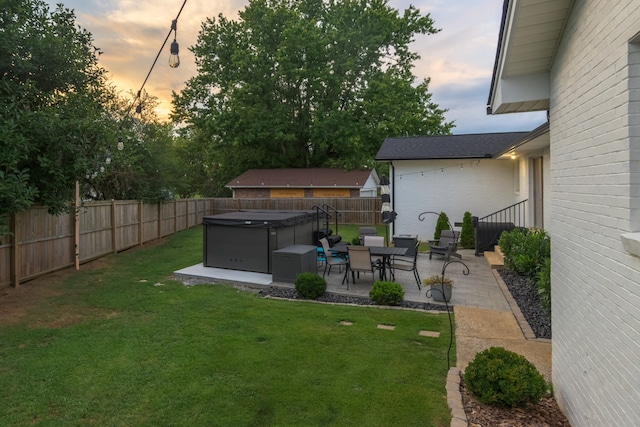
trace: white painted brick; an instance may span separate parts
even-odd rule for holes
[[[552,236],[553,347],[552,359],[554,388],[558,401],[573,425],[588,426],[614,425],[619,426],[640,426],[640,414],[635,408],[640,395],[640,259],[623,251],[619,234],[638,230],[640,211],[640,153],[629,148],[639,144],[640,95],[636,93],[631,95],[634,102],[630,103],[629,87],[640,89],[640,79],[628,83],[628,72],[640,74],[640,67],[629,68],[628,40],[640,30],[640,3],[631,0],[601,1],[575,2],[551,71],[551,159],[550,232]],[[640,54],[632,62],[640,65]],[[637,138],[630,143],[629,134]]]
[[[422,240],[432,240],[438,215],[427,214],[422,222],[418,220],[419,213],[429,211],[446,213],[451,223],[461,222],[466,210],[477,216],[483,216],[527,198],[524,192],[518,194],[514,191],[513,182],[514,167],[512,160],[501,160],[483,159],[478,162],[469,160],[394,161],[394,179],[391,186],[395,191],[392,197],[394,208],[398,215],[392,229],[393,234],[406,234],[417,235]],[[529,184],[521,179],[521,189],[527,189]],[[526,170],[521,170],[521,176],[529,176]]]

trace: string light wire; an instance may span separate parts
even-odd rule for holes
[[[471,161],[459,164],[457,162],[455,166],[440,167],[412,172],[404,172],[398,175],[399,179],[410,176],[419,174],[422,176],[430,172],[438,172],[443,173],[449,169],[458,169],[463,168],[464,165],[468,165],[472,167],[480,165],[480,159]]]
[[[128,108],[124,117],[125,120],[130,114],[131,110],[136,103],[141,97],[142,91],[148,80],[154,68],[172,33],[175,29],[175,24],[177,21],[187,2],[187,0],[184,0],[176,17],[172,22],[172,25],[153,62],[140,88],[137,92],[136,96]],[[119,135],[121,132],[124,122],[124,120],[122,120],[118,130]],[[119,145],[122,141],[121,134],[118,139]]]

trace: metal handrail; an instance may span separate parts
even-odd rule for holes
[[[331,206],[326,203],[322,205],[322,208],[327,212],[331,212],[332,210],[335,214],[335,230],[336,234],[340,234],[338,232],[338,218],[341,216],[340,212]],[[327,221],[327,229],[328,227],[328,219]],[[329,220],[331,217],[330,215]]]
[[[516,219],[518,220],[516,226],[523,226],[526,222],[526,203],[528,202],[528,198],[522,201],[490,214],[483,217],[477,219],[477,222],[485,222],[489,220],[490,222],[503,222],[507,220],[512,220],[514,216],[510,213],[517,211]],[[492,218],[490,221],[488,218]],[[496,220],[500,218],[500,221]]]
[[[473,224],[475,228],[475,254],[478,255],[488,248],[493,248],[502,232],[511,230],[515,227],[523,227],[526,225],[527,213],[527,206],[528,198],[522,201],[480,218],[473,216]],[[480,227],[484,229],[484,232],[479,232]]]
[[[332,217],[330,213],[326,210],[319,206],[315,205],[311,208],[316,210],[316,231],[319,232],[320,230],[320,212],[324,213],[325,229],[329,230],[329,221]]]

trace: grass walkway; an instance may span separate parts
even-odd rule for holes
[[[24,316],[0,325],[0,426],[44,425],[49,426],[368,426],[447,426],[450,419],[445,390],[447,348],[450,336],[447,316],[406,311],[282,301],[258,298],[255,294],[220,285],[185,286],[168,278],[173,271],[201,261],[201,229],[197,228],[173,236],[161,244],[114,255],[82,267],[81,272],[67,271],[22,286],[48,290],[48,296],[31,305]],[[441,332],[438,338],[419,336],[421,330]],[[378,329],[380,325],[395,325],[395,330]]]

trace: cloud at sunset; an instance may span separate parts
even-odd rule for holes
[[[446,120],[455,120],[457,126],[453,133],[466,133],[485,131],[531,130],[544,120],[544,113],[534,113],[504,117],[486,117],[486,106],[492,74],[502,10],[502,0],[477,0],[435,1],[424,0],[412,3],[423,13],[430,13],[436,28],[443,30],[435,35],[418,35],[412,47],[422,57],[415,65],[414,73],[419,81],[429,77],[433,99],[442,108],[449,109]],[[133,2],[129,0],[62,0],[65,6],[75,10],[78,24],[93,34],[94,44],[102,50],[100,63],[109,73],[111,80],[123,94],[136,93],[142,84],[184,0],[160,0],[145,2]],[[239,11],[247,5],[249,1],[188,0],[178,20],[177,39],[180,45],[181,66],[175,70],[168,66],[169,48],[173,35],[169,38],[144,88],[150,95],[158,97],[161,102],[157,112],[165,118],[171,110],[171,93],[182,89],[188,79],[196,74],[195,58],[188,48],[195,44],[203,21],[221,14],[230,19],[236,19]],[[391,0],[388,5],[402,10],[411,3],[405,0]],[[57,1],[49,1],[52,9]]]

